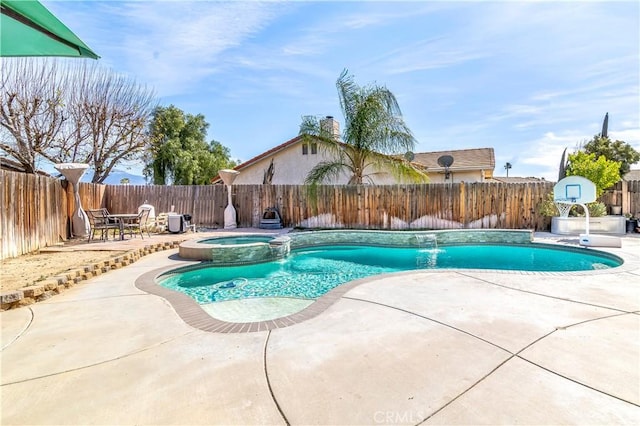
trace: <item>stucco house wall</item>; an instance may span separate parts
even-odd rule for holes
[[[438,172],[428,173],[429,178],[431,183],[449,183],[472,182],[481,182],[485,181],[485,176],[486,172],[483,170],[474,170],[470,171],[454,171],[450,172],[449,178],[445,180],[445,176],[444,172]]]
[[[311,144],[306,143],[307,147],[306,154],[303,154],[303,144],[302,140],[297,140],[280,150],[255,161],[255,162],[242,168],[233,184],[262,184],[265,172],[269,167],[273,158],[274,170],[271,184],[303,184],[306,177],[311,170],[320,162],[329,160],[330,156],[316,144],[315,154]],[[346,183],[348,179],[344,175],[339,183]]]
[[[252,163],[240,169],[240,173],[233,184],[262,184],[265,172],[269,167],[273,158],[274,170],[272,184],[303,184],[308,173],[320,162],[331,160],[330,155],[319,145],[315,154],[308,143],[306,154],[303,154],[302,146],[304,142],[298,140],[283,148]],[[458,170],[452,168],[447,180],[443,170],[427,171],[431,183],[482,182],[491,177],[493,170]],[[365,174],[369,175],[367,183],[382,185],[387,184],[408,183],[406,182],[398,182],[391,174],[376,172],[371,169],[367,169]],[[330,184],[348,184],[348,175],[344,174],[337,180]]]

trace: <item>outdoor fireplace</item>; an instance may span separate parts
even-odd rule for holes
[[[260,224],[260,229],[280,229],[283,227],[281,218],[277,209],[273,208],[267,208],[264,212],[261,219]]]

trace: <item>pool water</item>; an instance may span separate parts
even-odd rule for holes
[[[247,265],[222,267],[205,267],[181,272],[177,270],[159,278],[159,285],[187,294],[201,304],[222,301],[259,297],[286,297],[316,299],[341,284],[365,277],[393,272],[422,269],[443,269],[450,268],[540,271],[579,271],[609,268],[619,266],[622,262],[615,257],[584,250],[566,250],[538,245],[462,245],[428,249],[357,246],[327,246],[293,250],[290,256],[277,261]]]
[[[202,240],[198,242],[208,244],[231,245],[235,245],[257,243],[267,243],[274,239],[274,236],[254,235],[247,235],[241,236],[220,237]]]

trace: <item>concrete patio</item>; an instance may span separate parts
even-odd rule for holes
[[[605,250],[625,258],[624,266],[612,270],[577,273],[536,273],[481,271],[415,271],[367,278],[346,292],[320,315],[287,327],[248,333],[209,333],[187,325],[164,298],[138,290],[135,279],[159,268],[187,263],[176,258],[177,249],[150,254],[131,265],[88,280],[42,303],[0,313],[2,325],[1,425],[28,424],[267,424],[271,425],[466,424],[640,424],[640,235],[623,237],[623,248]],[[576,245],[577,239],[536,233],[536,241]]]

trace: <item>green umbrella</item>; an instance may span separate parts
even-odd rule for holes
[[[0,24],[0,56],[58,56],[100,58],[59,20],[37,1],[13,0],[0,0],[1,19]]]

